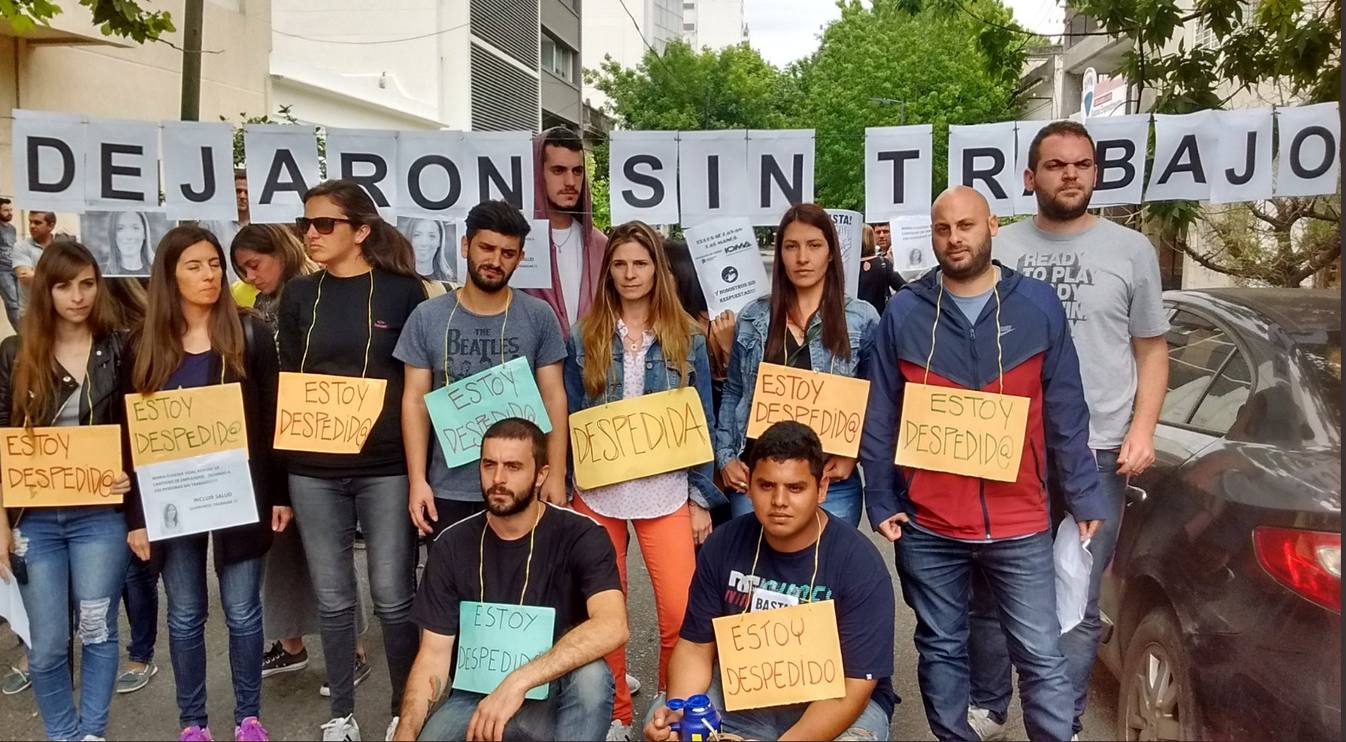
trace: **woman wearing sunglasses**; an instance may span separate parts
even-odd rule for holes
[[[0,513],[0,580],[17,580],[31,628],[30,670],[35,698],[49,740],[101,738],[105,732],[118,664],[118,600],[127,571],[126,525],[118,507],[102,506],[29,507]],[[118,388],[124,336],[115,330],[115,312],[92,253],[73,241],[57,240],[44,250],[35,270],[28,309],[23,318],[22,336],[11,336],[0,343],[0,427],[35,427],[121,424],[123,408]],[[74,700],[68,644],[72,611],[78,616],[77,630],[81,649],[79,705]],[[129,488],[129,477],[120,472],[110,493],[123,496]]]
[[[747,495],[748,471],[742,460],[752,442],[745,436],[759,365],[764,362],[817,372],[858,377],[872,346],[879,317],[874,308],[866,302],[845,295],[841,250],[833,221],[824,209],[812,203],[792,206],[783,217],[776,233],[771,296],[758,298],[743,309],[738,319],[715,434],[716,457],[726,487],[731,490],[730,503],[734,516],[750,513],[753,507]],[[824,508],[839,519],[857,527],[862,507],[861,481],[853,458],[829,456],[824,473],[829,483]]]
[[[372,601],[381,625],[392,688],[390,707],[394,725],[407,675],[418,648],[419,630],[408,618],[415,587],[416,539],[408,513],[408,480],[402,440],[400,406],[405,370],[392,354],[407,317],[426,296],[408,240],[379,216],[371,198],[352,180],[334,180],[313,187],[304,195],[304,216],[296,221],[310,258],[326,269],[291,280],[282,296],[279,317],[280,364],[283,371],[385,379],[387,383],[382,411],[359,454],[287,453],[290,488],[319,610],[319,620],[330,689],[332,718],[321,727],[323,740],[359,739],[359,729],[354,716],[354,680],[356,669],[356,576],[352,555],[357,520],[366,540]]]
[[[212,740],[207,717],[205,626],[208,618],[207,552],[212,550],[229,642],[229,661],[235,700],[235,740],[268,740],[268,733],[260,722],[263,627],[260,588],[264,559],[275,533],[286,529],[292,517],[282,471],[270,449],[274,432],[277,367],[274,341],[267,327],[248,310],[239,310],[225,284],[225,253],[213,233],[195,226],[180,226],[170,230],[159,243],[150,277],[147,314],[142,329],[131,337],[121,388],[129,395],[233,383],[240,383],[247,432],[250,476],[259,519],[257,523],[149,542],[139,486],[132,486],[124,511],[129,531],[127,541],[138,558],[151,561],[162,574],[167,601],[170,648],[182,740]],[[124,429],[123,446],[129,453],[131,440]]]

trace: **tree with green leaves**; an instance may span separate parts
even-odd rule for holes
[[[867,4],[852,0],[840,3],[842,16],[824,29],[819,50],[790,69],[800,88],[801,108],[795,119],[816,129],[816,197],[828,207],[864,209],[864,131],[866,127],[926,123],[934,125],[933,190],[942,190],[946,179],[947,125],[1013,120],[1016,116],[1016,92],[1031,37],[1019,31],[1009,11],[996,0],[874,0]]]
[[[1076,11],[1096,18],[1108,35],[1133,41],[1117,72],[1132,84],[1153,95],[1153,112],[1178,113],[1225,108],[1239,96],[1252,96],[1283,105],[1339,100],[1341,0],[1198,0],[1192,8],[1179,0],[1076,0]],[[1218,208],[1187,201],[1149,203],[1143,209],[1145,228],[1157,236],[1162,245],[1186,255],[1208,269],[1242,280],[1294,287],[1340,258],[1340,192],[1330,197],[1282,198]],[[1171,43],[1185,24],[1194,22],[1210,32],[1212,41],[1202,44]]]
[[[159,40],[162,35],[175,30],[169,11],[146,10],[133,0],[79,0],[79,4],[89,10],[92,19],[104,35],[128,38],[140,43]],[[63,12],[63,8],[51,0],[0,0],[0,17],[11,25],[17,33],[23,34],[43,25],[48,25],[53,18]]]

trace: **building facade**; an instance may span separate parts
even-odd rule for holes
[[[745,15],[744,0],[683,0],[682,36],[693,49],[707,48],[716,50],[746,42],[749,38]]]
[[[334,10],[329,0],[273,0],[275,11],[270,67],[277,105],[289,105],[298,119],[323,126],[390,129],[535,130],[558,123],[578,127],[581,121],[581,0],[384,0],[376,4],[349,4]]]
[[[583,48],[582,61],[584,69],[597,71],[608,58],[625,68],[636,68],[649,48],[661,54],[669,42],[683,38],[684,0],[584,0],[583,26],[586,43]],[[600,91],[586,83],[583,88],[583,97],[586,103],[596,110],[602,110],[609,99]]]

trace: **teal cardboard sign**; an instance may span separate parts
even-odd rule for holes
[[[553,645],[556,612],[555,608],[485,602],[463,601],[460,607],[457,661],[452,684],[453,688],[481,694],[491,694],[511,672],[548,651]],[[534,700],[546,700],[550,684],[543,684],[528,690],[524,698]]]
[[[544,406],[531,368],[526,359],[520,357],[487,369],[426,394],[424,398],[445,462],[451,468],[479,460],[482,435],[494,422],[510,417],[518,417],[536,423],[545,434],[552,430],[549,416]]]

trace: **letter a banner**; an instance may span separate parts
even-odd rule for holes
[[[691,386],[644,395],[587,409],[570,415],[569,421],[575,483],[581,489],[591,489],[653,475],[687,468],[712,461],[713,455],[708,424],[699,394]]]

